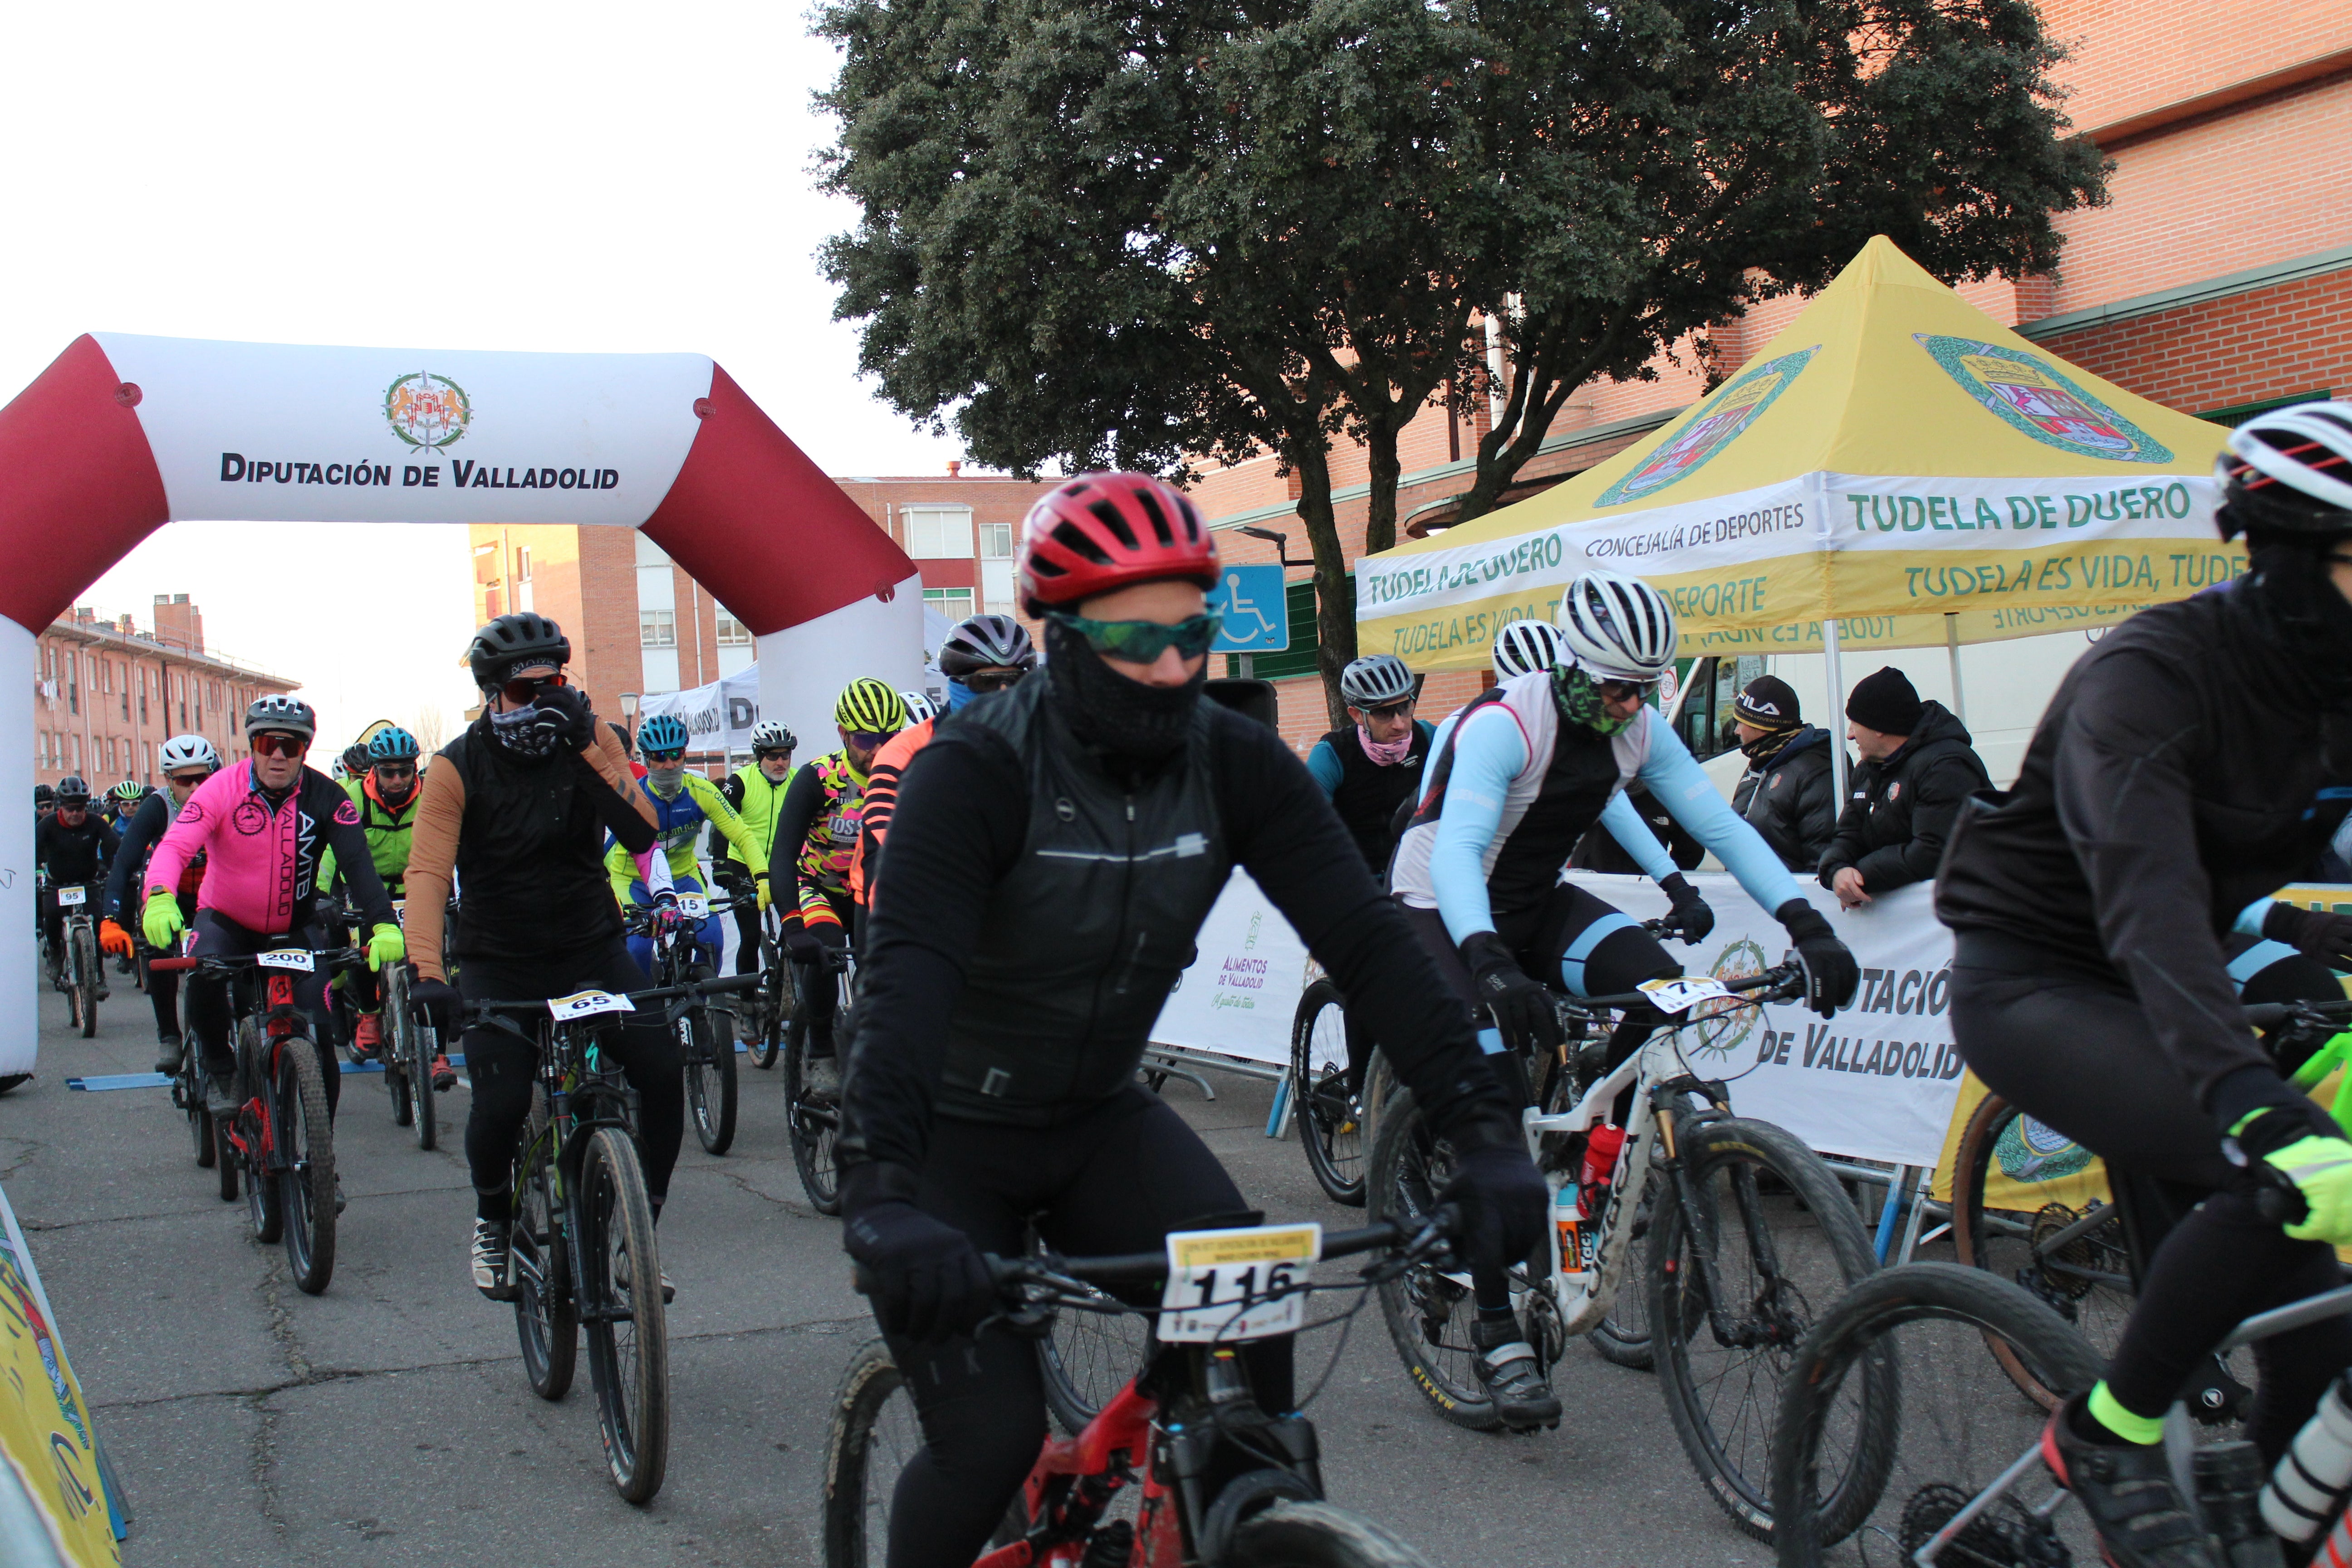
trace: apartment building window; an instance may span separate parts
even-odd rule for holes
[[[982,560],[1011,560],[1013,555],[1013,525],[1009,522],[992,522],[979,525],[980,555]]]
[[[79,714],[79,658],[78,654],[69,653],[67,657],[67,689],[69,713]]]
[[[908,553],[915,559],[971,559],[974,556],[971,508],[958,507],[903,507],[900,511],[908,537]]]
[[[68,736],[68,754],[70,759],[70,771],[77,773],[84,773],[83,759],[83,748],[81,737],[78,734]]]
[[[675,648],[677,645],[675,613],[673,609],[643,609],[640,613],[641,647],[651,649]]]
[[[754,637],[744,624],[731,615],[721,613],[716,616],[716,641],[719,647],[750,646],[754,642]]]
[[[969,588],[924,589],[926,606],[936,610],[952,623],[970,617],[974,613],[972,590]]]

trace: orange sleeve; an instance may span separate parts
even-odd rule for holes
[[[645,791],[635,787],[635,778],[619,742],[608,727],[600,721],[594,727],[593,743],[583,750],[583,755],[616,792],[627,800],[650,826],[660,826],[651,801]]]
[[[446,910],[453,884],[453,868],[466,802],[465,785],[454,763],[445,757],[425,772],[404,879],[406,888],[405,936],[409,956],[421,978],[446,981],[442,960]]]

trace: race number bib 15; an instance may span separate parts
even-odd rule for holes
[[[1296,1331],[1303,1322],[1306,1287],[1320,1253],[1322,1236],[1319,1223],[1171,1233],[1166,1239],[1170,1268],[1157,1332],[1162,1342],[1234,1342]]]
[[[560,1022],[600,1014],[635,1011],[634,1005],[628,997],[598,990],[589,990],[550,1000],[547,1004],[553,1017]]]
[[[709,905],[707,898],[699,894],[681,892],[676,895],[679,911],[688,918],[698,921],[707,918],[709,912]]]

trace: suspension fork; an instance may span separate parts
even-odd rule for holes
[[[1651,1089],[1654,1125],[1657,1141],[1654,1160],[1666,1176],[1668,1187],[1682,1215],[1684,1233],[1691,1238],[1689,1256],[1712,1330],[1720,1343],[1732,1344],[1738,1335],[1724,1307],[1724,1293],[1704,1211],[1691,1184],[1689,1170],[1680,1152],[1677,1121],[1681,1092],[1672,1085],[1661,1084]],[[1672,1268],[1675,1260],[1667,1258],[1664,1266]]]

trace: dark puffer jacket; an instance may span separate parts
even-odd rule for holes
[[[1874,897],[1935,877],[1957,812],[1970,794],[1990,786],[1990,777],[1963,724],[1939,703],[1929,700],[1906,744],[1883,762],[1864,762],[1855,770],[1837,830],[1818,865],[1821,885],[1832,887],[1837,871],[1851,865],[1862,874],[1864,890]]]
[[[1838,815],[1832,763],[1832,736],[1818,726],[1806,725],[1792,734],[1780,749],[1750,767],[1737,784],[1733,806],[1759,833],[1790,870],[1802,874],[1813,873],[1836,831]]]

